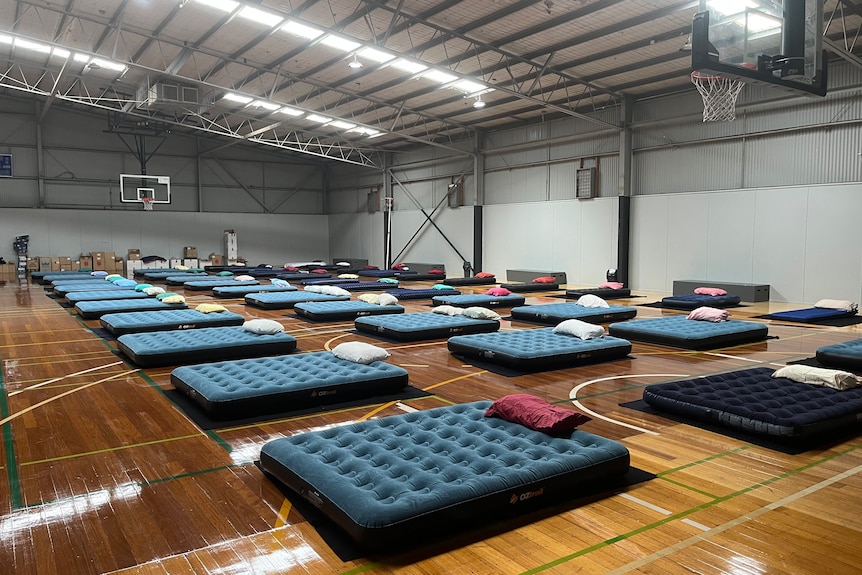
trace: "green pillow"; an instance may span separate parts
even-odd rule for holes
[[[228,271],[222,271],[217,274],[217,275],[221,277],[233,276],[234,275],[232,272]]]
[[[159,300],[175,295],[177,295],[173,292],[164,292],[166,293],[161,293],[156,295],[156,298]]]
[[[122,275],[118,274],[111,274],[107,276],[104,278],[108,281],[112,282],[117,279],[125,279]]]
[[[382,278],[378,280],[378,283],[394,284],[398,284],[399,283],[397,279],[391,278]]]
[[[137,284],[135,287],[135,291],[139,292],[143,292],[145,289],[153,287],[151,284],[141,283],[143,284]]]

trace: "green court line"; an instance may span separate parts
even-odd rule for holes
[[[743,446],[712,455],[702,459],[660,472],[656,474],[659,477],[698,465],[707,462],[753,448],[752,444]]]
[[[175,480],[198,476],[214,472],[222,471],[236,468],[251,464],[253,462],[248,462],[244,463],[232,464],[209,469],[199,470],[151,480],[145,480],[139,484],[142,486],[150,486]]]
[[[216,442],[220,446],[224,449],[229,453],[232,453],[232,448],[229,443],[222,438],[215,430],[208,430],[204,433]]]
[[[719,496],[710,493],[696,488],[678,481],[670,479],[667,477],[659,476],[658,479],[672,484],[685,489],[705,496],[711,499],[717,499]]]
[[[18,471],[18,467],[15,455],[13,434],[12,429],[12,420],[2,425],[2,432],[5,456],[11,506],[13,510],[20,509],[23,505],[23,500]],[[5,380],[3,377],[2,365],[3,361],[0,357],[0,419],[4,419],[10,416],[10,412],[7,399]]]
[[[73,454],[21,463],[21,467],[77,458],[100,454],[113,452],[145,446],[154,445],[192,438],[199,438],[200,434],[196,434],[138,443],[130,445],[126,445],[87,452]]]

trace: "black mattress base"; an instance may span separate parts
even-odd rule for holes
[[[175,366],[221,360],[241,359],[286,354],[296,350],[296,342],[276,342],[251,346],[246,343],[239,343],[235,345],[226,345],[216,349],[184,350],[154,354],[139,355],[124,345],[122,341],[118,340],[118,350],[136,365],[142,367],[154,367]]]
[[[591,288],[587,289],[572,289],[566,290],[565,294],[567,298],[579,298],[585,295],[595,295],[604,299],[609,299],[626,298],[631,297],[631,290],[628,288],[615,289],[607,288]]]
[[[519,293],[535,292],[554,291],[559,290],[559,284],[554,283],[550,284],[534,283],[504,283],[499,286],[512,292]]]
[[[442,281],[443,284],[453,286],[485,285],[496,285],[499,281],[494,277],[485,278],[475,277],[457,277],[455,278],[448,278]]]
[[[474,359],[491,363],[515,370],[527,373],[576,367],[627,358],[632,348],[630,344],[624,347],[612,347],[587,350],[556,353],[552,355],[530,357],[495,351],[492,357],[488,357],[485,351],[479,347],[470,345],[461,345],[450,340],[447,345],[450,352],[455,355],[467,359]]]
[[[499,329],[499,322],[489,321],[472,324],[455,326],[444,326],[412,331],[404,331],[384,326],[375,326],[358,323],[354,325],[358,331],[389,339],[399,341],[417,341],[446,338],[456,335],[494,332]]]

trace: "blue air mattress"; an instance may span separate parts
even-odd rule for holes
[[[358,317],[373,315],[396,314],[404,313],[404,307],[399,305],[384,305],[370,304],[359,300],[351,301],[307,302],[297,303],[293,309],[296,314],[305,318],[323,321],[331,321],[352,320]]]
[[[535,292],[554,291],[559,290],[559,284],[553,283],[549,284],[541,283],[504,283],[499,286],[514,292],[522,293],[525,292]]]
[[[662,306],[672,308],[690,310],[704,306],[716,308],[724,308],[737,306],[740,302],[740,297],[733,295],[714,296],[697,294],[683,294],[685,295],[668,296],[661,299]]]
[[[333,276],[328,273],[322,274],[303,272],[285,272],[283,271],[275,277],[289,281],[300,281],[308,279],[317,279],[330,278]]]
[[[338,284],[338,287],[352,292],[357,291],[384,291],[399,285],[396,283],[376,282],[352,282],[348,283]]]
[[[497,331],[500,325],[499,320],[475,319],[462,316],[451,316],[430,312],[404,314],[363,317],[358,318],[353,322],[357,330],[381,336],[400,341],[412,341],[441,338],[459,334],[483,333]]]
[[[389,289],[385,292],[394,296],[400,300],[429,299],[444,293],[450,296],[460,295],[460,291],[454,289],[450,290],[442,290],[430,288],[425,289],[397,288],[395,289]]]
[[[237,286],[252,286],[259,285],[259,280],[247,280],[243,281],[227,278],[220,278],[222,279],[202,280],[195,280],[187,281],[182,284],[185,289],[198,291],[203,290],[211,290],[216,287]]]
[[[428,533],[450,532],[454,529],[484,525],[504,517],[534,513],[540,508],[577,497],[582,489],[625,474],[631,465],[628,450],[620,443],[579,430],[558,438],[494,417],[483,417],[491,402],[476,402],[381,418],[273,440],[262,446],[260,461],[263,471],[317,507],[364,548],[393,550],[425,538]]]
[[[398,277],[406,275],[413,275],[417,272],[391,269],[382,270],[380,269],[361,269],[357,271],[357,275],[368,277]]]
[[[223,298],[239,298],[252,293],[267,293],[290,292],[297,291],[296,286],[260,285],[254,285],[250,286],[222,286],[213,288],[213,296]]]
[[[408,384],[408,373],[405,369],[380,361],[365,365],[335,357],[330,351],[267,358],[249,359],[180,367],[171,372],[171,382],[175,388],[189,396],[200,408],[216,419],[237,418],[375,396],[396,393]]]
[[[483,278],[477,277],[463,277],[457,278],[446,278],[441,283],[452,286],[486,285],[492,285],[497,283],[496,277]]]
[[[163,281],[170,277],[184,276],[190,279],[210,277],[202,270],[197,272],[193,272],[188,270],[183,271],[165,270],[144,270],[143,276],[145,280],[156,281]]]
[[[698,350],[711,349],[736,345],[751,342],[765,340],[768,333],[767,325],[755,322],[734,320],[719,322],[688,320],[684,315],[637,320],[610,324],[608,331],[610,335],[634,341]]]
[[[65,297],[70,304],[74,304],[85,301],[110,300],[131,299],[145,299],[151,297],[145,293],[136,291],[133,289],[121,289],[86,291],[76,291],[68,292]]]
[[[767,319],[789,321],[805,323],[817,323],[823,321],[851,317],[855,316],[858,312],[837,309],[812,307],[803,309],[785,311],[772,313],[766,316]]]
[[[615,306],[592,308],[570,303],[560,303],[514,307],[511,311],[511,318],[551,325],[555,325],[569,319],[577,319],[592,323],[602,323],[612,321],[621,321],[633,318],[638,313],[635,307]]]
[[[96,319],[107,313],[114,313],[144,311],[158,311],[182,309],[186,309],[188,305],[184,303],[176,304],[167,304],[155,298],[139,299],[104,300],[92,301],[83,301],[75,304],[74,309],[83,319]]]
[[[825,346],[821,347],[816,350],[816,358],[818,362],[825,366],[836,369],[843,369],[857,372],[862,371],[862,338],[849,341]]]
[[[303,285],[330,285],[353,284],[359,281],[355,278],[336,278],[332,277],[320,278],[309,278],[301,279],[300,283]]]
[[[538,371],[564,368],[624,358],[631,352],[632,346],[628,340],[607,336],[586,340],[570,335],[552,333],[554,328],[541,328],[449,337],[447,345],[450,352],[464,357],[477,359],[523,371]]]
[[[395,276],[401,281],[407,282],[412,281],[426,281],[443,282],[445,279],[445,274],[415,273],[401,272]]]
[[[226,279],[206,274],[188,273],[182,273],[174,272],[169,275],[164,276],[160,279],[169,285],[180,286],[189,281],[203,281],[219,279]],[[151,281],[159,281],[154,279]]]
[[[57,280],[68,281],[91,280],[94,279],[90,272],[53,272],[49,273],[43,272],[31,272],[31,278],[41,284],[49,284],[53,281]]]
[[[84,281],[54,284],[52,289],[55,294],[63,296],[71,292],[84,291],[109,290],[134,290],[134,286],[121,287],[104,280],[96,280],[94,281]]]
[[[100,317],[100,325],[115,336],[131,333],[193,329],[207,327],[241,326],[245,320],[243,316],[230,312],[222,312],[204,313],[189,309],[173,309],[165,311],[147,311],[105,314]]]
[[[349,301],[349,296],[344,296],[330,295],[305,291],[297,291],[293,292],[255,293],[245,295],[245,303],[254,307],[265,309],[289,309],[294,307],[297,303],[306,302],[316,302]]]
[[[120,336],[117,340],[119,350],[139,366],[146,367],[199,363],[219,359],[236,359],[286,354],[296,350],[296,339],[287,333],[267,334],[257,334],[244,330],[240,325],[230,327],[211,327],[192,330],[183,330],[133,333]]]
[[[565,297],[572,298],[579,298],[585,295],[595,295],[604,299],[610,299],[627,298],[631,296],[631,292],[629,288],[611,289],[613,288],[583,288],[579,289],[574,289],[566,290]]]
[[[828,436],[837,436],[851,429],[858,429],[862,418],[862,387],[841,391],[826,387],[800,383],[784,378],[773,378],[774,367],[755,368],[647,386],[642,394],[645,402],[659,410],[681,415],[696,420],[753,433],[789,439],[806,439]]]
[[[136,277],[143,277],[147,274],[154,273],[158,273],[172,275],[186,273],[205,273],[204,268],[190,268],[186,269],[168,268],[139,268],[134,270],[133,275]]]
[[[443,293],[432,298],[432,304],[436,306],[443,305],[448,305],[465,308],[468,307],[482,307],[486,308],[509,307],[522,306],[525,302],[525,297],[513,294],[498,296],[494,296],[486,294],[477,294],[449,295],[447,290],[439,290]]]

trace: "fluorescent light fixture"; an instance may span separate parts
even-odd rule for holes
[[[14,47],[18,48],[25,49],[47,54],[51,52],[51,47],[19,38],[15,38]]]
[[[7,44],[12,44],[14,39],[13,37],[5,35],[0,34],[0,43]]]
[[[301,110],[287,106],[283,106],[279,111],[281,113],[292,116],[297,117],[304,115],[305,112]]]
[[[70,51],[67,50],[62,48],[55,47],[52,51],[52,55],[62,58],[67,59],[71,55]]]
[[[319,43],[347,52],[350,52],[356,49],[361,45],[357,42],[351,41],[328,33]]]
[[[73,60],[80,63],[87,63],[90,61],[90,57],[88,55],[79,53],[75,53],[73,57]]]
[[[239,5],[239,3],[233,0],[194,0],[198,3],[206,5],[229,13],[234,11]]]
[[[236,93],[229,92],[224,95],[222,99],[243,104],[248,104],[252,102],[254,98]]]
[[[483,84],[470,80],[461,80],[454,83],[453,87],[459,90],[469,94],[486,90],[488,88]]]
[[[327,117],[316,114],[310,114],[304,118],[310,121],[319,123],[324,124],[331,122],[332,118]]]
[[[347,122],[343,120],[335,120],[327,124],[328,127],[333,127],[337,129],[349,130],[355,127],[356,125],[352,123]]]
[[[481,109],[485,107],[487,103],[482,100],[481,96],[477,96],[472,106],[476,109]]]
[[[363,65],[357,58],[356,54],[354,54],[352,60],[348,63],[348,67],[352,68],[353,69],[359,69],[363,67]]]
[[[363,126],[358,126],[347,131],[350,133],[357,133],[362,135],[366,135],[371,137],[382,134],[379,130],[377,130]]]
[[[412,61],[401,58],[399,58],[390,63],[390,66],[403,71],[414,74],[421,72],[429,68],[428,66]]]
[[[358,55],[363,58],[379,63],[385,63],[395,58],[395,56],[386,52],[370,47],[366,47],[358,50]]]
[[[264,109],[270,111],[274,111],[281,107],[277,104],[269,102],[262,100],[255,100],[251,105],[251,106]]]
[[[458,79],[458,77],[454,75],[444,72],[437,70],[432,69],[422,74],[422,77],[427,78],[430,80],[438,82],[442,84],[446,84],[454,81]]]
[[[284,17],[249,6],[245,6],[239,11],[238,16],[267,26],[273,27],[282,22]]]
[[[126,65],[122,64],[99,58],[94,58],[89,62],[89,66],[100,68],[103,68],[115,71],[122,72],[126,71],[127,67]]]
[[[280,29],[289,33],[312,41],[325,33],[323,31],[288,19],[287,22]]]

